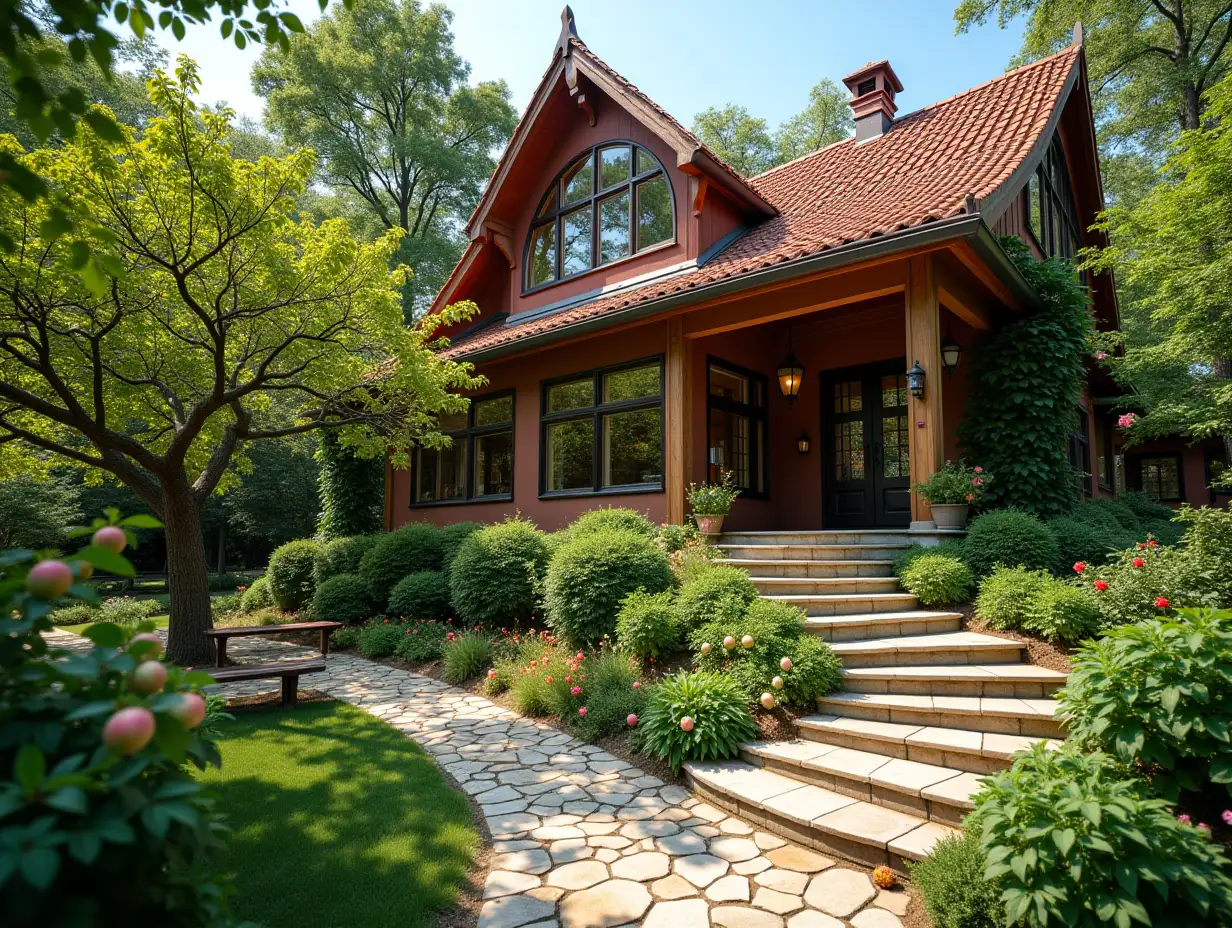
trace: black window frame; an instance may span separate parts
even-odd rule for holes
[[[1024,189],[1025,225],[1045,256],[1073,260],[1083,243],[1082,231],[1064,152],[1059,135],[1055,132],[1044,157],[1033,173]],[[1038,209],[1040,223],[1037,229],[1032,219],[1033,198]]]
[[[761,452],[765,474],[760,474],[757,459],[752,447],[754,436],[750,435],[750,479],[756,486],[759,481],[764,484],[765,490],[742,488],[741,498],[769,500],[771,496],[770,476],[772,472],[770,463],[769,378],[765,375],[729,362],[716,356],[706,355],[706,441],[707,455],[712,445],[710,411],[714,409],[748,417],[752,423],[755,419],[761,422]],[[752,404],[742,403],[714,395],[711,390],[711,367],[717,367],[734,375],[748,378],[751,383],[760,382],[765,404],[759,408]]]
[[[1145,454],[1134,455],[1132,469],[1134,481],[1134,488],[1138,491],[1146,494],[1143,477],[1143,470],[1146,463],[1154,461],[1171,460],[1175,462],[1177,478],[1177,497],[1149,497],[1160,503],[1181,502],[1186,500],[1183,461],[1183,455],[1179,452],[1161,452]]]
[[[629,139],[618,138],[605,140],[579,152],[564,165],[538,201],[527,232],[524,246],[521,291],[523,296],[582,277],[602,268],[607,268],[677,243],[677,219],[674,189],[668,172],[661,160],[647,147]],[[671,233],[668,239],[637,249],[637,220],[636,191],[638,187],[661,174],[666,184],[671,215]],[[623,193],[629,195],[629,254],[604,264],[598,264],[600,252],[600,204]],[[591,267],[567,276],[563,276],[563,219],[583,208],[589,209],[591,220]],[[555,237],[555,275],[551,280],[530,284],[532,246],[537,232],[550,224],[553,228]],[[600,172],[599,151],[617,146],[630,146],[630,174],[627,180],[606,188],[600,188]],[[585,158],[589,159],[592,171],[591,192],[587,197],[567,204],[561,203],[560,186],[565,174]],[[653,162],[654,167],[639,174],[636,170],[639,150]],[[545,204],[553,195],[556,199],[555,209],[549,217],[542,215]]]
[[[470,397],[467,412],[467,424],[465,428],[444,433],[455,442],[464,441],[466,445],[466,462],[465,495],[455,499],[416,501],[421,453],[442,450],[417,446],[412,453],[409,508],[416,509],[493,502],[505,502],[514,500],[514,489],[506,494],[474,495],[477,458],[474,448],[476,438],[507,432],[511,435],[511,460],[509,481],[511,488],[515,487],[516,459],[516,424],[517,412],[516,389],[512,388]],[[475,406],[480,403],[506,397],[511,398],[512,417],[506,422],[483,426],[475,426]]]
[[[664,353],[541,381],[539,456],[539,499],[548,499],[626,495],[638,493],[663,493],[666,489],[666,366]],[[660,480],[658,484],[626,484],[609,487],[602,487],[603,467],[603,444],[602,421],[605,415],[653,408],[659,409],[661,431],[659,464]],[[549,458],[547,446],[549,426],[558,422],[592,420],[592,487],[557,490],[548,489],[547,463]],[[659,365],[659,394],[655,397],[644,397],[607,403],[601,402],[604,376],[645,366]],[[591,378],[595,402],[590,406],[555,412],[548,412],[548,397],[550,388]]]
[[[1204,455],[1204,471],[1205,481],[1209,496],[1209,502],[1211,506],[1218,506],[1218,496],[1226,496],[1232,494],[1232,489],[1216,490],[1213,485],[1217,475],[1215,466],[1218,466],[1220,474],[1227,469],[1221,453],[1213,450],[1207,450]]]
[[[1071,465],[1076,469],[1080,483],[1077,489],[1084,498],[1093,496],[1092,483],[1091,429],[1089,408],[1079,404],[1076,411],[1076,426],[1071,435],[1069,456]]]

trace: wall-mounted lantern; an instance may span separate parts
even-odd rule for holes
[[[940,347],[940,351],[943,369],[948,372],[952,372],[957,366],[961,358],[962,348],[948,332]]]
[[[912,396],[920,398],[924,395],[925,381],[925,371],[922,369],[918,360],[916,360],[911,368],[906,372],[908,388]]]
[[[811,439],[807,432],[808,431],[802,431],[796,441],[798,452],[802,455],[806,455],[809,453],[811,446]]]

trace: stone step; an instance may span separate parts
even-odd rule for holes
[[[729,560],[778,560],[822,562],[828,561],[863,560],[891,561],[909,546],[905,544],[800,544],[794,545],[772,544],[731,544],[721,543],[715,546]]]
[[[767,596],[816,596],[834,594],[853,594],[901,592],[898,577],[846,577],[812,578],[780,577],[751,575],[750,579],[761,594]]]
[[[1030,664],[980,664],[944,665],[928,666],[849,667],[843,670],[845,688],[853,692],[989,697],[1045,698],[1064,686],[1067,674]]]
[[[886,637],[832,643],[831,647],[845,667],[854,667],[959,664],[984,664],[1013,663],[1019,661],[1026,645],[1021,642],[975,632],[954,631],[934,634]]]
[[[907,635],[919,635],[960,630],[962,613],[919,610],[912,611],[862,614],[810,618],[805,621],[805,629],[828,642],[834,642]]]
[[[800,737],[827,744],[980,774],[995,773],[1009,766],[1013,754],[1042,739],[1053,745],[1059,744],[1057,740],[962,729],[868,720],[832,715],[817,715],[799,718],[796,723]]]
[[[907,530],[872,530],[794,531],[767,531],[725,532],[720,537],[720,542],[725,545],[883,545],[890,544],[904,546],[923,540],[912,536]]]
[[[802,610],[807,617],[849,615],[910,610],[918,605],[918,600],[913,594],[902,592],[891,592],[875,593],[850,593],[793,595],[763,595],[765,599],[786,603]]]
[[[764,577],[824,578],[839,577],[893,577],[893,560],[854,559],[850,560],[803,560],[727,558],[722,562],[746,570],[749,574]]]
[[[708,802],[749,819],[759,826],[805,846],[869,866],[889,865],[900,872],[905,872],[904,860],[920,860],[940,838],[955,831],[948,826],[809,784],[742,761],[685,763],[684,769],[693,789]]]
[[[821,712],[852,718],[947,728],[956,728],[1040,738],[1065,738],[1064,724],[1055,716],[1059,705],[1055,699],[1032,698],[882,694],[839,692],[818,698],[817,705]]]
[[[756,742],[741,746],[741,756],[750,763],[797,780],[910,815],[955,826],[961,825],[963,818],[974,806],[971,798],[979,788],[979,775],[950,767],[928,764],[802,739],[782,742]]]

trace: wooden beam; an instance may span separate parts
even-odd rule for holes
[[[667,521],[674,524],[684,524],[686,514],[685,490],[690,472],[691,429],[691,373],[692,345],[684,336],[682,318],[678,316],[667,319],[666,392],[666,432],[667,440],[665,477],[667,500]]]
[[[696,192],[693,201],[693,217],[701,217],[707,191],[709,186],[709,178],[704,175],[698,176]]]
[[[931,509],[914,488],[941,467],[944,461],[944,431],[942,395],[943,383],[940,350],[940,318],[934,255],[925,255],[910,259],[910,277],[905,311],[906,326],[907,366],[918,362],[925,372],[925,384],[923,397],[910,396],[908,404],[910,446],[911,511],[913,524],[931,522]]]
[[[1012,309],[1021,310],[1021,303],[995,273],[990,270],[969,245],[964,242],[956,242],[949,249],[967,269],[1004,304]]]
[[[982,296],[959,269],[953,267],[948,260],[938,257],[934,265],[934,270],[940,302],[955,315],[966,322],[978,331],[984,332],[992,329],[992,314],[989,308],[987,298]]]

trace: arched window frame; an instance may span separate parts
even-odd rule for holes
[[[677,232],[674,190],[670,176],[660,159],[647,147],[631,140],[618,138],[605,140],[579,152],[558,172],[538,202],[526,236],[523,253],[522,294],[532,293],[648,253],[677,243]],[[666,239],[636,248],[637,226],[636,189],[657,176],[662,176],[666,185],[668,203],[671,214],[671,233]],[[627,191],[630,199],[629,222],[630,253],[606,263],[599,263],[599,204]],[[591,267],[573,274],[564,276],[563,219],[585,207],[591,214]],[[537,283],[531,283],[532,250],[537,232],[550,224],[554,227],[555,257],[554,278]],[[602,189],[599,185],[598,153],[605,148],[629,146],[631,150],[629,179]],[[592,167],[591,191],[588,196],[566,204],[562,202],[561,184],[566,175],[583,160],[589,160]],[[639,173],[636,169],[640,154],[652,162],[653,167]],[[545,205],[554,196],[555,210],[545,216]]]

